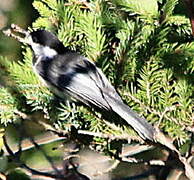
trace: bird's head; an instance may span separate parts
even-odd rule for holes
[[[10,36],[21,42],[30,46],[36,56],[43,56],[52,57],[58,54],[63,54],[65,50],[65,48],[62,42],[52,33],[46,30],[41,29],[35,30],[31,32],[24,30],[16,25],[12,24],[14,25],[11,25],[11,29],[9,29],[3,32],[8,36]],[[25,37],[23,37],[19,36],[13,33],[14,32],[21,33],[19,34]]]

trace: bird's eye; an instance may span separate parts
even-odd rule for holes
[[[32,36],[32,39],[34,43],[38,43],[39,40],[38,39],[36,36]]]

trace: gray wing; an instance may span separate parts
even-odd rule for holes
[[[101,70],[95,67],[94,69],[88,72],[87,71],[87,75],[83,73],[78,73],[79,71],[75,74],[71,80],[71,83],[66,88],[71,94],[72,92],[72,96],[77,96],[76,98],[83,102],[87,104],[92,104],[96,106],[104,109],[113,111],[115,112],[126,121],[130,125],[134,128],[143,139],[148,139],[153,140],[154,133],[154,129],[145,119],[141,117],[136,113],[131,110],[128,106],[124,104],[120,97],[117,93],[113,86],[111,85]],[[84,63],[88,63],[87,61]]]
[[[121,100],[119,96],[116,92],[114,88],[107,79],[100,69],[99,69],[91,62],[86,59],[83,59],[81,63],[76,64],[76,66],[69,72],[60,78],[62,78],[62,79],[60,84],[64,84],[64,88],[66,92],[76,99],[77,99],[89,105],[91,105],[91,104],[106,110],[110,110],[112,109],[107,98],[107,94],[111,94],[115,97]],[[64,83],[65,79],[69,78],[70,77],[71,77],[69,83]]]

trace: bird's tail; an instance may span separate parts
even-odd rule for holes
[[[152,125],[147,122],[144,118],[139,116],[138,114],[134,112],[126,105],[121,101],[118,101],[113,98],[109,98],[109,104],[114,112],[116,113],[130,125],[143,139],[149,139],[150,141],[154,141],[154,133],[155,131]]]

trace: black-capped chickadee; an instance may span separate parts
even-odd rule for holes
[[[13,34],[9,31],[5,32],[6,34],[15,38],[21,42],[28,44],[31,48],[33,52],[34,56],[33,61],[33,66],[36,72],[46,83],[53,93],[62,98],[66,96],[70,96],[74,99],[78,100],[89,106],[94,106],[106,111],[110,112],[114,112],[127,122],[143,139],[147,139],[153,141],[154,137],[155,130],[145,119],[141,117],[136,113],[131,110],[122,100],[114,88],[110,83],[101,70],[92,62],[85,57],[64,47],[63,43],[52,33],[48,31],[44,30],[37,30],[30,32],[24,30],[15,25],[12,25],[12,30],[21,33],[26,37],[22,38]]]

